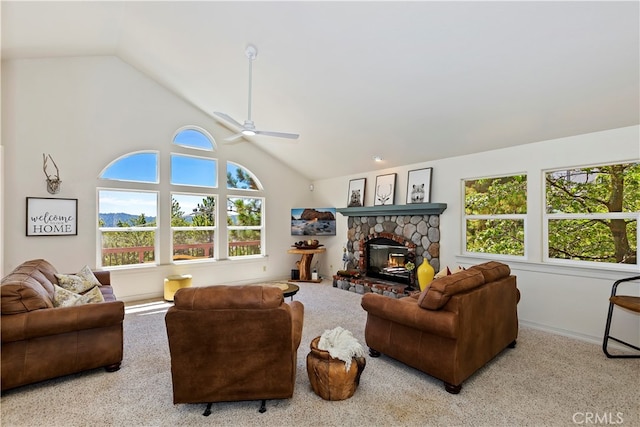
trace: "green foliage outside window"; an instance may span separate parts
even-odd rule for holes
[[[466,251],[471,252],[523,256],[525,248],[524,218],[518,217],[526,214],[527,202],[527,175],[517,175],[493,178],[486,178],[465,181],[466,247]]]
[[[546,188],[546,208],[548,216],[548,246],[549,258],[612,263],[637,264],[637,214],[640,210],[640,163],[627,163],[549,172],[545,174]]]
[[[255,198],[228,197],[227,202],[228,246],[229,256],[237,256],[258,255],[262,253],[261,243],[262,221],[262,198]]]
[[[121,231],[104,231],[102,234],[102,266],[129,265],[151,262],[155,261],[155,229],[156,225],[155,221],[149,222],[144,214],[140,214],[138,217],[126,221],[118,220],[117,227],[122,228],[133,228],[133,230]],[[154,230],[144,231],[139,229],[143,227],[153,227]],[[100,219],[100,225],[104,227],[104,221]]]
[[[171,224],[173,231],[173,260],[185,260],[207,258],[214,258],[214,229],[195,229],[191,230],[188,228],[207,227],[214,227],[216,214],[216,199],[212,196],[202,196],[202,198],[193,209],[191,213],[186,214],[175,197],[172,197]],[[182,200],[196,200],[198,196],[181,195]]]

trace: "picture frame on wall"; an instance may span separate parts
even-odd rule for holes
[[[78,210],[77,199],[55,198],[46,198],[26,197],[26,236],[54,236],[77,235],[77,214]]]
[[[349,183],[347,207],[364,207],[365,194],[366,178],[350,179]]]
[[[291,208],[291,236],[336,236],[336,207],[330,207],[328,208]]]
[[[430,203],[432,168],[424,168],[422,169],[412,170],[408,172],[407,191],[407,197],[406,202],[407,204]]]
[[[395,189],[396,173],[381,175],[376,177],[375,192],[374,202],[374,206],[390,205],[394,204]]]

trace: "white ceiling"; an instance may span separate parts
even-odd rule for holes
[[[445,2],[340,2],[189,2],[185,1],[141,2],[20,2],[2,1],[2,58],[19,58],[88,55],[116,55],[211,115],[212,124],[218,120],[212,113],[220,110],[242,122],[247,116],[248,61],[244,52],[248,43],[256,46],[259,54],[253,65],[253,119],[259,129],[301,133],[298,141],[258,136],[249,140],[312,179],[357,174],[376,169],[398,166],[640,123],[639,1]],[[218,142],[235,131],[226,129],[218,135]],[[374,154],[385,158],[380,164],[372,161]]]

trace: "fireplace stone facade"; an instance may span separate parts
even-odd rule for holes
[[[436,271],[440,270],[439,250],[440,244],[439,215],[431,214],[406,216],[400,215],[378,216],[349,216],[345,258],[346,262],[345,269],[356,269],[365,274],[366,252],[366,242],[374,238],[382,237],[390,239],[407,247],[409,251],[415,253],[416,267],[426,258]]]

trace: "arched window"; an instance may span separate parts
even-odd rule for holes
[[[247,191],[258,192],[262,190],[262,184],[251,171],[235,162],[226,161],[226,186],[220,189],[218,159],[214,157],[215,141],[204,129],[187,126],[177,130],[170,145],[166,145],[166,158],[156,151],[143,151],[126,154],[111,162],[100,174],[100,179],[132,182],[131,188],[98,188],[98,214],[101,266],[106,267],[151,263],[158,264],[159,230],[168,224],[171,230],[171,262],[181,262],[264,255],[264,198],[255,196],[247,197]],[[169,173],[159,174],[159,161],[160,157],[169,159]],[[171,206],[158,205],[158,200],[164,199],[163,193],[170,196]],[[225,232],[217,236],[219,225],[218,218],[222,215]],[[157,218],[171,218],[168,223],[159,222]],[[149,184],[158,186],[154,191],[149,189]],[[161,182],[160,177],[168,177],[168,182]],[[225,250],[220,251],[215,241]],[[170,153],[172,146],[177,152]]]
[[[200,128],[192,127],[183,127],[177,131],[173,139],[173,144],[175,144],[187,148],[211,151],[215,150],[214,140],[206,131]]]
[[[257,190],[262,190],[262,185],[252,172],[240,165],[229,160],[227,163],[227,189],[234,189]]]
[[[102,170],[99,176],[102,179],[137,182],[152,183],[158,183],[158,153],[150,151],[144,151],[140,152],[136,152],[124,155],[115,160]]]

